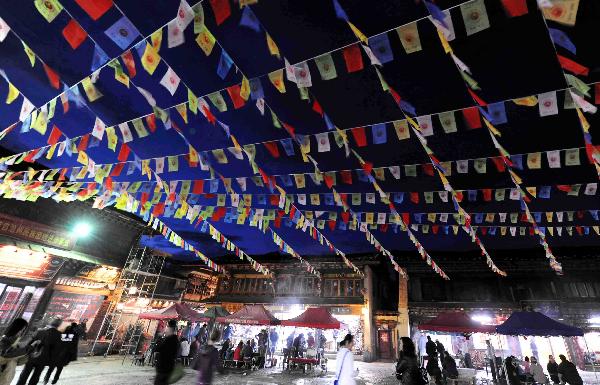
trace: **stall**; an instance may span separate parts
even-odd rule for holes
[[[318,329],[317,333],[315,333],[316,345],[317,348],[307,348],[305,357],[297,356],[294,352],[286,351],[289,349],[284,349],[284,369],[286,366],[288,371],[299,368],[306,372],[306,370],[311,370],[316,366],[320,366],[324,373],[327,369],[327,360],[324,355],[324,351],[319,346],[320,331],[323,329],[339,329],[348,328],[346,325],[331,315],[328,309],[323,307],[315,307],[307,309],[301,314],[291,319],[281,321],[282,326],[298,327],[303,328]]]
[[[171,319],[188,321],[193,322],[206,322],[210,320],[201,313],[195,311],[185,304],[181,303],[177,303],[167,308],[143,313],[139,314],[139,319],[156,320],[171,320]]]

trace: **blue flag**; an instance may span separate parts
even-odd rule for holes
[[[91,67],[91,72],[95,71],[103,65],[110,60],[108,56],[102,48],[97,44],[95,44],[94,50]]]
[[[347,22],[349,21],[349,19],[346,13],[337,0],[333,0],[333,5],[337,18],[338,18]]]
[[[425,0],[424,2],[426,6],[427,9],[433,18],[437,20],[444,28],[448,28],[444,20],[446,16],[445,14],[437,5]]]
[[[398,203],[399,204],[403,202],[404,194],[403,192],[397,192],[393,194],[393,197],[394,203]]]
[[[289,175],[281,175],[280,178],[285,186],[293,186],[293,182],[291,176]]]
[[[256,32],[260,32],[260,24],[256,16],[248,5],[243,10],[239,25],[247,27],[255,31]]]
[[[215,193],[218,191],[219,185],[219,180],[217,179],[214,179],[210,180],[210,185],[209,190],[211,193]]]
[[[20,129],[20,133],[25,133],[30,131],[31,119],[31,114],[28,114],[24,121],[23,121]]]
[[[252,100],[257,100],[263,98],[264,98],[264,92],[260,78],[254,78],[249,80]]]
[[[536,222],[541,222],[542,217],[542,213],[540,212],[534,212],[533,215]]]
[[[217,72],[218,76],[222,79],[226,79],[225,78],[229,72],[233,63],[232,59],[230,57],[225,50],[222,50],[218,65]],[[244,7],[247,8],[249,7]]]
[[[393,55],[387,33],[382,33],[382,34],[371,37],[368,41],[369,46],[377,59],[383,64],[384,64],[393,60]]]
[[[324,194],[325,202],[326,205],[332,206],[334,205],[334,201],[333,194]]]
[[[386,124],[384,123],[379,123],[381,124],[376,124],[372,126],[372,132],[373,144],[382,144],[387,142],[387,135]]]
[[[266,203],[266,196],[264,194],[261,194],[257,195],[257,203],[261,205],[265,205]]]
[[[421,213],[415,213],[414,216],[415,222],[420,223],[422,223],[422,218],[423,214]]]
[[[504,102],[499,102],[497,103],[493,103],[488,105],[488,113],[491,119],[491,123],[496,124],[502,124],[507,122],[507,118],[506,113],[505,106]]]
[[[523,170],[523,156],[521,155],[512,155],[511,154],[510,159],[513,164],[513,167],[519,170]]]
[[[121,18],[105,31],[105,34],[117,45],[124,50],[139,36],[138,30],[136,28],[127,17],[124,16]]]
[[[599,210],[589,210],[590,214],[593,218],[594,220],[598,221],[599,219]]]
[[[548,28],[549,33],[550,31],[550,36],[554,44],[559,46],[569,51],[575,55],[576,53],[576,47],[570,39],[567,34],[560,30],[552,28]]]
[[[407,112],[413,116],[416,116],[416,111],[414,106],[413,106],[409,103],[403,100],[402,99],[399,103],[400,108],[404,111]]]
[[[360,170],[356,170],[358,180],[362,182],[368,182],[367,174],[362,169]]]
[[[550,198],[551,191],[551,187],[549,186],[541,186],[538,188],[537,197],[539,198],[546,199]]]
[[[481,224],[483,221],[483,213],[476,213],[475,216],[475,222],[479,224]]]
[[[468,200],[471,201],[476,201],[477,197],[477,190],[468,190]]]
[[[338,226],[340,230],[346,230],[347,228],[347,226],[345,222],[341,221],[339,221],[339,226]]]
[[[325,114],[323,114],[327,129],[330,131],[334,130],[335,128],[334,124],[331,121],[327,114],[323,113]]]
[[[293,146],[293,142],[291,138],[288,138],[280,140],[280,143],[284,149],[284,150],[288,156],[294,156],[295,154],[294,148]]]
[[[495,227],[490,227],[489,230],[489,234],[491,235],[495,235],[497,231],[497,227],[493,226]]]

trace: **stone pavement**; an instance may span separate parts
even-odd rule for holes
[[[122,365],[122,358],[112,357],[107,358],[97,357],[82,358],[64,368],[58,384],[63,385],[151,385],[153,380],[154,368],[150,367],[131,366],[129,359]],[[222,375],[216,374],[214,385],[273,385],[282,384],[305,385],[332,385],[334,380],[335,360],[330,360],[328,372],[324,376],[320,376],[320,369],[315,371],[315,374],[304,374],[300,372],[288,373],[282,373],[281,368],[267,369],[251,372],[246,375],[239,373],[230,373]],[[357,380],[357,385],[398,385],[399,383],[394,376],[394,363],[371,363],[355,362],[359,370],[359,376]],[[186,385],[195,385],[196,371],[186,369],[186,376],[176,384]],[[16,384],[19,372],[12,385]]]

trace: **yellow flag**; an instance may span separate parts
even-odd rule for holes
[[[117,135],[115,134],[115,130],[114,126],[106,127],[105,131],[107,135],[108,148],[112,150],[113,152],[114,150],[115,152],[118,139]]]
[[[347,22],[352,31],[359,40],[366,44],[368,43],[368,40],[366,36],[352,23],[348,21],[349,22]]]
[[[270,54],[277,57],[279,59],[281,59],[281,57],[279,49],[275,42],[267,32],[266,36],[267,44]]]
[[[46,154],[46,159],[51,159],[56,149],[57,145],[58,144],[55,144],[51,146]]]
[[[204,52],[206,56],[210,55],[215,44],[216,40],[212,33],[207,29],[205,25],[203,25],[201,30],[199,34],[196,39],[197,43]]]
[[[190,145],[189,146],[189,162],[192,163],[198,163],[199,161],[199,156],[197,151]]]
[[[22,43],[23,47],[25,52],[29,59],[31,66],[34,67],[36,59],[34,52],[23,42]]]
[[[87,154],[86,155],[85,151],[79,151],[77,161],[82,164],[85,165],[87,165],[89,161]]]
[[[56,104],[57,99],[55,98],[48,103],[48,120],[52,119],[54,117]]]
[[[537,105],[538,101],[537,97],[535,96],[529,96],[527,97],[515,99],[512,100],[515,104],[525,106],[533,106]]]
[[[9,81],[8,86],[8,93],[6,101],[6,104],[10,104],[18,97],[20,93],[16,87],[11,83]]]
[[[192,113],[197,114],[198,103],[198,99],[190,89],[188,87],[188,102],[190,110]]]
[[[90,78],[91,77],[85,77],[81,82],[87,97],[90,102],[93,102],[103,96],[102,94],[95,86],[92,82]]]
[[[162,41],[163,33],[163,32],[162,28],[151,34],[151,39],[152,45],[157,52],[160,50]]]
[[[142,57],[142,65],[147,72],[152,75],[156,69],[161,59],[156,49],[150,44],[146,44],[146,48]]]
[[[35,0],[34,3],[37,9],[40,13],[47,21],[48,23],[52,22],[61,11],[63,7],[57,0]]]
[[[275,86],[280,93],[285,93],[286,91],[285,84],[283,78],[283,69],[279,69],[279,70],[269,73],[268,76],[273,85]]]
[[[240,90],[240,98],[241,96],[244,100],[248,100],[248,98],[250,94],[250,88],[249,81],[244,75],[242,82]]]
[[[452,53],[453,52],[451,47],[449,43],[441,30],[438,28],[437,30],[438,36],[440,40],[446,54]]]
[[[179,105],[178,106],[177,104],[176,109],[179,113],[186,124],[188,123],[187,112],[187,107],[185,103]]]
[[[486,125],[491,132],[496,136],[500,137],[501,135],[500,131],[499,131],[485,118],[483,118],[483,120]]]
[[[582,128],[585,133],[588,133],[589,131],[590,125],[589,123],[580,109],[581,108],[576,108],[577,114],[581,124]]]
[[[47,126],[47,116],[45,111],[41,110],[40,111],[31,127],[42,135],[46,134]]]

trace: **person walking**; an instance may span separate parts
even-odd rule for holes
[[[429,358],[430,359],[432,358],[430,357],[436,356],[437,350],[436,343],[430,338],[432,337],[428,335],[427,337],[427,341],[425,347],[426,353]]]
[[[165,336],[162,340],[158,342],[155,351],[158,355],[156,362],[156,373],[154,385],[167,385],[169,377],[175,366],[178,350],[179,352],[179,341],[177,335],[177,324],[175,320],[170,320],[165,330]]]
[[[15,318],[6,330],[4,335],[0,339],[0,385],[10,385],[15,376],[16,368],[18,361],[25,358],[27,354],[27,346],[21,343],[21,339],[27,329],[28,322],[21,318]]]
[[[51,358],[56,356],[60,348],[61,334],[57,329],[63,321],[59,318],[55,318],[50,321],[46,328],[42,329],[35,334],[30,345],[31,352],[29,354],[29,358],[20,375],[17,385],[35,385],[37,384],[45,366],[50,366]]]
[[[43,383],[45,385],[49,382],[52,372],[56,370],[51,384],[56,384],[58,381],[62,372],[63,368],[71,362],[77,360],[78,352],[78,344],[79,336],[77,333],[77,323],[73,323],[67,327],[61,335],[61,339],[58,350],[54,356],[50,358],[50,363],[45,375]]]
[[[396,377],[400,380],[403,385],[422,385],[421,376],[415,346],[412,340],[408,337],[401,337],[400,342],[400,349],[398,361],[396,365]],[[437,360],[435,352],[430,358],[430,360]]]
[[[531,359],[530,372],[533,377],[534,381],[539,384],[545,384],[547,383],[547,379],[542,367],[538,362],[536,357],[531,357]]]
[[[273,357],[273,356],[276,350],[276,347],[278,342],[279,336],[275,328],[271,328],[269,335],[269,340],[270,344],[269,349],[269,354],[272,361]],[[272,362],[271,365],[273,365]]]
[[[216,343],[220,340],[220,333],[216,328],[211,334],[206,346],[201,347],[199,354],[193,369],[198,370],[199,374],[198,376],[197,385],[209,385],[213,383],[214,372],[216,369],[219,373],[223,373],[223,363],[218,351],[214,345]]]
[[[558,372],[563,383],[567,383],[570,385],[583,385],[583,382],[579,374],[575,365],[571,361],[567,360],[565,356],[561,354],[559,357],[561,361],[558,367]]]
[[[182,336],[180,343],[180,355],[181,361],[183,366],[189,366],[189,358],[191,346],[190,342],[188,342],[187,338],[183,337]]]
[[[355,377],[358,375],[358,369],[354,371],[354,362],[352,350],[354,346],[354,338],[351,334],[347,334],[339,344],[340,348],[336,356],[336,368],[335,375],[338,385],[356,385]]]
[[[556,384],[560,383],[559,373],[558,370],[558,363],[557,363],[552,355],[549,356],[549,361],[547,365],[547,370],[550,378],[553,383]]]

